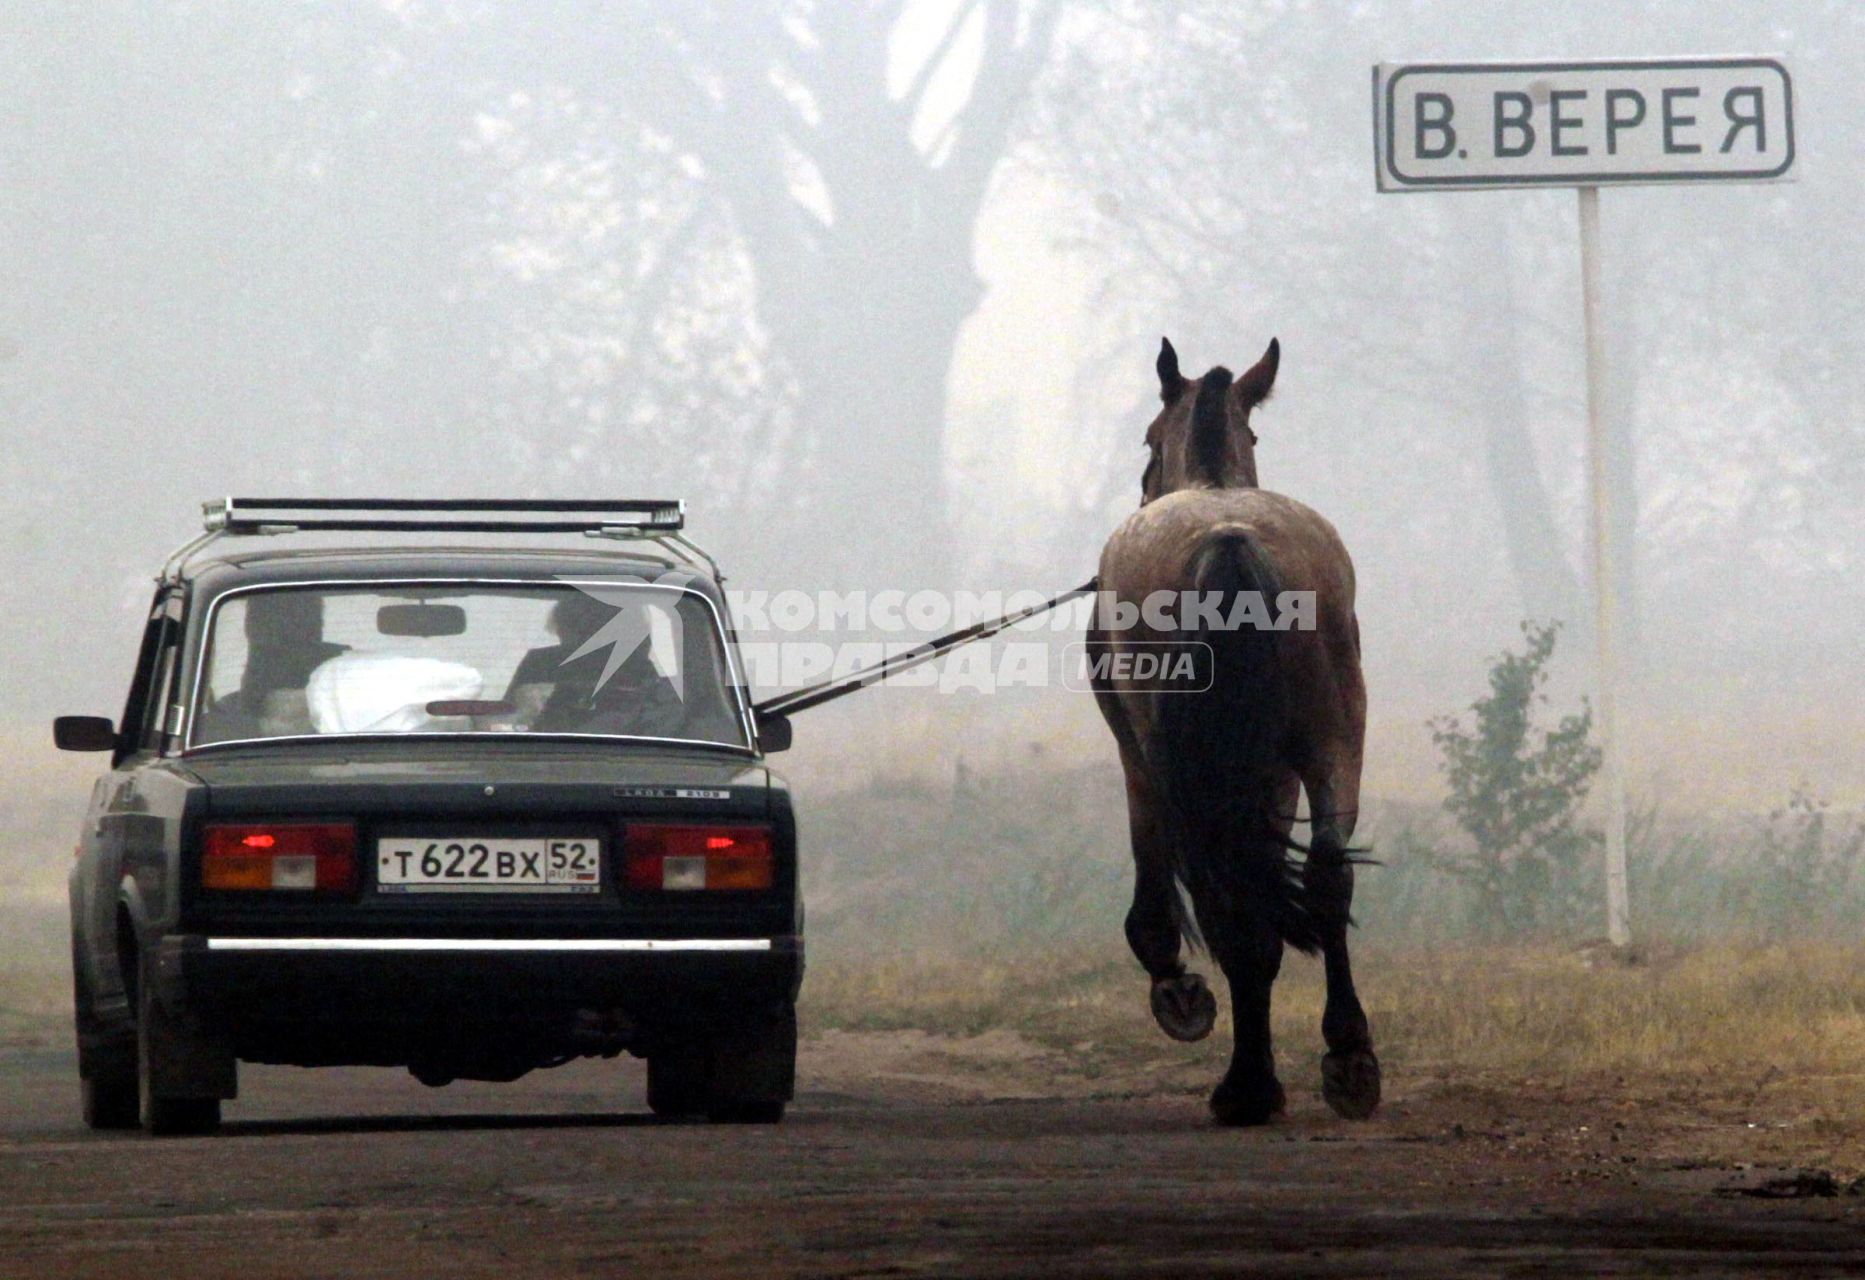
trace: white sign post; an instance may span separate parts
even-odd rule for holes
[[[1373,71],[1376,181],[1381,192],[1416,192],[1546,186],[1577,187],[1585,338],[1588,471],[1603,782],[1606,806],[1606,901],[1609,940],[1618,948],[1630,943],[1625,841],[1626,801],[1618,719],[1620,695],[1614,594],[1616,553],[1607,471],[1599,250],[1600,185],[1783,180],[1794,163],[1791,77],[1778,56],[1542,63],[1379,64]]]

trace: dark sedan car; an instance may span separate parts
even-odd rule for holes
[[[679,503],[228,501],[209,504],[209,534],[173,556],[161,575],[121,721],[65,716],[56,727],[61,748],[112,752],[112,770],[95,785],[70,886],[79,1062],[88,1124],[178,1133],[211,1129],[236,1089],[237,1062],[401,1065],[435,1086],[456,1078],[505,1080],[582,1055],[646,1057],[653,1110],[743,1121],[778,1120],[792,1092],[802,945],[791,794],[762,758],[787,740],[787,724],[755,721],[715,569],[682,535]]]

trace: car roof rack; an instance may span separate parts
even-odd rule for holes
[[[714,558],[684,536],[685,504],[683,499],[600,500],[506,499],[239,498],[226,497],[202,503],[204,533],[177,549],[165,562],[158,581],[177,579],[190,559],[207,545],[225,536],[275,535],[325,531],[522,533],[581,533],[586,536],[655,542],[679,559],[696,566],[703,562],[716,580],[723,580]]]
[[[682,530],[684,523],[684,500],[392,499],[336,498],[227,498],[202,503],[206,530],[251,534],[317,530],[587,533],[599,536],[611,533],[638,536]]]

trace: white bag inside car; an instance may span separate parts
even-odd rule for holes
[[[477,699],[485,683],[478,669],[456,662],[380,653],[354,652],[338,656],[319,665],[309,677],[307,694],[312,725],[317,733],[409,733],[450,727],[426,713],[429,702]]]

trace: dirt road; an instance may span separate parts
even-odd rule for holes
[[[1762,1186],[1770,1171],[1701,1166],[1609,1135],[1548,1129],[1531,1142],[1473,1127],[1480,1109],[1402,1098],[1374,1123],[1346,1126],[1294,1088],[1290,1116],[1268,1130],[1215,1131],[1192,1095],[1044,1097],[1039,1079],[1010,1085],[1002,1044],[947,1054],[926,1038],[836,1035],[805,1048],[805,1092],[779,1129],[660,1124],[645,1115],[639,1063],[579,1063],[508,1086],[457,1085],[434,1092],[393,1071],[247,1068],[220,1137],[166,1141],[86,1134],[77,1121],[69,1055],[54,1042],[0,1049],[0,1276],[370,1276],[374,1277],[691,1276],[1297,1276],[1865,1274],[1865,1196],[1772,1200],[1726,1194],[1731,1185]]]

